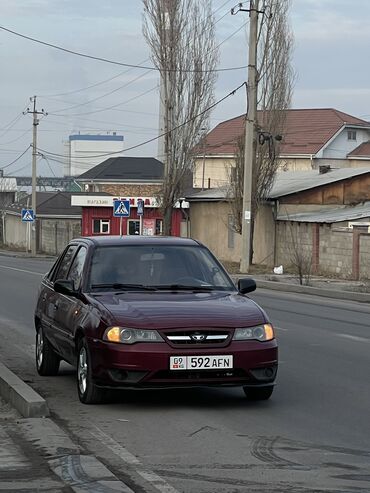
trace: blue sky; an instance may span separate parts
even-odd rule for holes
[[[30,96],[37,94],[39,109],[43,108],[50,113],[39,124],[39,147],[55,153],[62,153],[62,143],[72,131],[90,132],[117,131],[124,135],[126,147],[132,147],[158,134],[158,78],[155,72],[147,73],[141,69],[126,70],[121,67],[75,57],[31,42],[0,31],[1,90],[0,95],[0,168],[14,160],[31,142],[31,115],[21,116],[10,129],[8,125],[26,107]],[[368,63],[370,4],[369,0],[350,2],[343,0],[292,0],[291,21],[295,39],[293,65],[297,74],[292,107],[333,107],[356,116],[370,119],[370,70]],[[83,2],[72,0],[1,0],[2,17],[0,24],[12,30],[75,50],[128,63],[149,63],[149,50],[142,35],[142,0],[91,0]],[[217,38],[221,52],[220,67],[247,65],[247,32],[243,25],[248,19],[247,14],[226,15],[237,1],[213,0],[213,7],[217,21]],[[245,92],[241,91],[217,107],[212,115],[211,127],[224,120],[245,112]],[[246,71],[240,70],[220,74],[216,87],[216,99],[221,98],[246,79]],[[20,174],[30,174],[30,152],[4,171],[10,174],[20,169]],[[158,146],[155,142],[128,153],[134,155],[156,155]],[[40,174],[51,175],[49,167],[42,160],[39,165]],[[50,162],[55,175],[62,175],[62,164]],[[82,91],[65,94],[101,82],[116,76],[113,80]],[[118,103],[123,104],[110,110],[100,111]],[[240,28],[238,33],[224,41]],[[94,98],[102,99],[87,103]],[[67,109],[79,104],[77,108]]]

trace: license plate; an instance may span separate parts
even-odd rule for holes
[[[221,356],[213,355],[211,356],[176,356],[170,357],[170,370],[180,370],[203,369],[229,369],[233,368],[233,355],[225,355]]]

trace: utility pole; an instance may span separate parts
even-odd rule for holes
[[[33,103],[33,107],[32,112],[28,107],[24,114],[33,114],[33,133],[32,156],[32,203],[31,208],[33,209],[34,217],[34,221],[32,225],[31,251],[32,255],[36,255],[37,227],[36,204],[36,198],[37,176],[36,160],[38,155],[37,148],[37,127],[39,124],[39,120],[38,115],[42,115],[46,116],[48,114],[42,109],[41,111],[37,111],[36,106],[36,96],[34,96],[29,99]]]
[[[158,147],[159,160],[164,163],[164,174],[165,178],[171,176],[173,164],[172,159],[172,135],[171,131],[174,127],[173,104],[173,72],[171,71],[173,63],[173,53],[175,49],[172,43],[173,41],[171,34],[174,13],[176,10],[178,0],[161,0],[161,9],[163,13],[164,27],[163,31],[165,52],[165,65],[163,69],[160,73],[160,107],[159,111],[160,119],[160,136]],[[165,227],[169,225],[169,229],[171,224],[172,210],[167,210],[163,219]]]
[[[240,3],[237,10],[232,9],[231,13],[234,15],[240,11],[249,13],[250,18],[249,37],[248,79],[247,90],[247,111],[245,131],[244,179],[243,186],[242,232],[241,258],[240,269],[241,273],[249,273],[253,248],[252,241],[252,227],[254,218],[252,218],[253,208],[253,165],[255,161],[256,143],[257,109],[257,42],[258,20],[258,14],[264,12],[259,10],[259,0],[250,0],[250,4],[249,9],[242,8],[243,3]]]

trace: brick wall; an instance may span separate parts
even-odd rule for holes
[[[312,225],[308,223],[300,223],[285,221],[278,221],[277,225],[276,244],[276,253],[277,265],[282,265],[286,267],[289,267],[293,265],[293,261],[295,248],[300,248],[308,259],[312,254]]]
[[[121,185],[113,184],[101,184],[101,191],[106,192],[118,197],[154,197],[160,191],[161,185],[140,184],[136,185],[130,184],[119,184]]]
[[[340,230],[333,225],[320,225],[320,250],[319,273],[322,274],[334,275],[343,278],[352,278],[352,232],[348,231]]]
[[[313,255],[313,268],[315,265],[315,252],[318,259],[317,269],[315,273],[322,275],[327,275],[342,278],[352,278],[353,274],[352,256],[353,238],[352,231],[345,230],[338,228],[334,225],[330,225],[320,224],[317,231],[317,226],[311,223],[303,223],[283,221],[278,221],[277,226],[276,246],[277,256],[277,265],[282,264],[286,269],[292,266],[292,257],[294,250],[294,238],[299,248],[301,248],[305,255]],[[370,236],[360,236],[360,276],[370,278]],[[316,253],[313,248],[316,239]]]
[[[370,234],[360,235],[360,267],[359,269],[360,279],[370,279]]]

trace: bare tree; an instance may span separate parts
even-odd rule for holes
[[[264,13],[259,16],[257,71],[258,97],[258,123],[256,127],[256,138],[255,158],[253,168],[252,221],[251,228],[253,240],[254,222],[259,206],[267,197],[272,187],[279,164],[278,158],[279,152],[279,136],[283,133],[286,111],[290,105],[294,76],[291,66],[291,60],[293,41],[291,30],[288,23],[288,16],[290,5],[290,0],[267,0],[265,4]],[[236,170],[232,172],[228,194],[234,205],[232,206],[236,224],[240,224],[240,234],[241,228],[242,201],[240,197],[240,186],[239,179],[243,184],[244,170],[244,131],[235,153]],[[256,0],[258,5],[254,7],[259,8],[260,2]]]
[[[289,222],[290,236],[287,242],[288,246],[290,261],[295,273],[299,280],[300,285],[309,285],[310,283],[312,271],[312,252],[305,248],[300,238],[299,233],[299,223]]]
[[[165,131],[164,146],[165,176],[159,198],[164,216],[163,234],[171,234],[171,218],[172,208],[183,193],[186,180],[192,169],[194,162],[194,154],[192,150],[198,142],[201,131],[207,124],[209,114],[206,110],[214,101],[213,96],[216,77],[215,69],[218,59],[218,51],[215,45],[214,17],[211,8],[211,0],[143,0],[144,8],[144,35],[150,47],[153,62],[160,72],[161,78],[161,97],[164,110]]]

